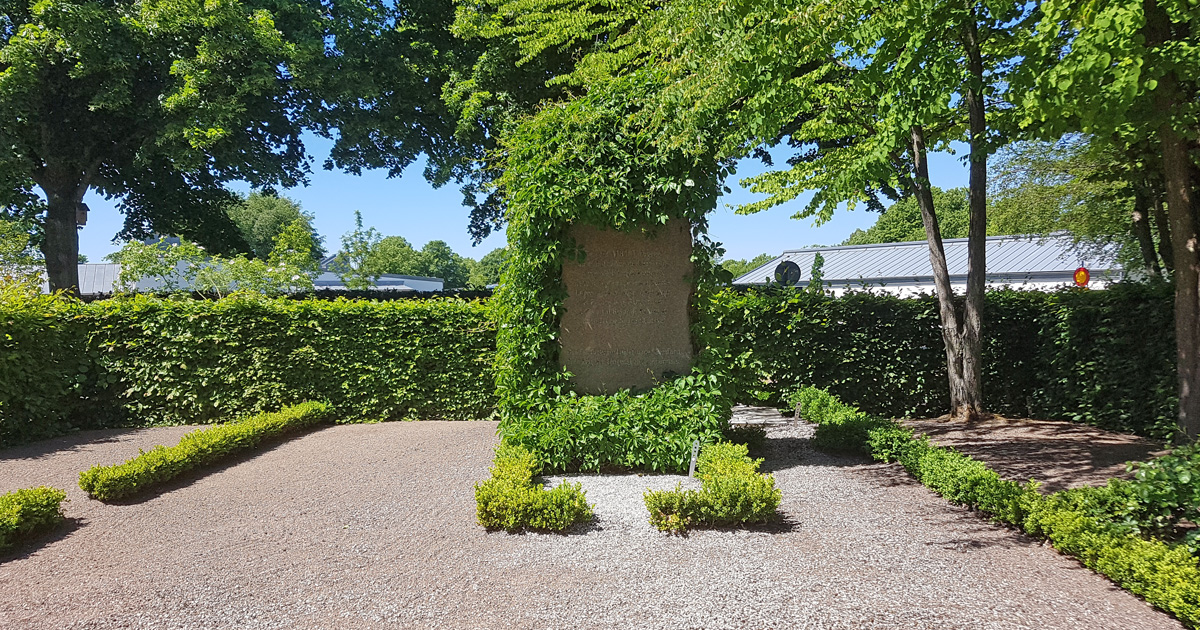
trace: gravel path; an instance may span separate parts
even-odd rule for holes
[[[897,467],[833,458],[810,450],[811,426],[801,423],[772,426],[766,456],[784,494],[784,523],[751,530],[699,531],[685,538],[662,535],[648,526],[640,497],[646,487],[674,487],[674,476],[579,476],[596,508],[597,521],[571,535],[487,533],[474,524],[473,483],[487,475],[495,424],[423,422],[338,426],[313,432],[137,504],[110,506],[87,500],[73,485],[79,470],[99,461],[116,462],[158,442],[171,442],[188,429],[172,428],[117,434],[51,452],[33,447],[0,451],[0,492],[44,482],[68,488],[74,526],[37,549],[0,563],[0,628],[830,628],[1068,628],[1157,629],[1183,626],[1056,551],[949,504],[914,483]]]

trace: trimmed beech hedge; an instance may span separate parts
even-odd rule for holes
[[[576,523],[591,521],[593,514],[580,483],[570,484],[565,480],[557,487],[547,490],[539,483],[534,483],[534,478],[541,470],[541,466],[534,454],[521,446],[502,444],[497,447],[491,478],[475,485],[475,496],[477,504],[477,521],[487,529],[502,529],[512,532],[524,529],[555,531],[562,531]]]
[[[683,490],[678,483],[675,491],[649,491],[644,492],[644,501],[650,514],[649,523],[661,531],[680,533],[698,526],[717,526],[766,522],[777,516],[777,509],[782,497],[781,491],[776,487],[773,475],[757,473],[762,461],[749,458],[746,444],[720,443],[706,446],[698,457],[696,475],[702,482],[701,490]]]
[[[194,431],[184,436],[177,445],[169,447],[160,445],[123,463],[108,466],[98,465],[80,473],[79,485],[91,498],[106,501],[124,499],[171,480],[188,471],[219,462],[236,453],[253,449],[265,441],[309,428],[331,419],[333,414],[329,405],[319,402],[308,402],[289,407],[274,413],[264,413],[225,424]]]
[[[0,292],[0,446],[54,436],[75,429],[122,425],[198,423],[276,408],[304,400],[326,400],[343,410],[339,421],[386,419],[471,419],[492,417],[495,405],[496,328],[486,303],[453,299],[376,301],[271,299],[241,295],[213,301],[139,296],[84,304],[74,300]],[[744,401],[782,404],[782,395],[801,384],[817,384],[877,415],[940,415],[949,406],[945,362],[935,299],[856,293],[839,298],[779,288],[723,292],[704,305],[716,337],[731,343],[730,377],[713,384],[682,380],[668,391],[620,408],[585,396],[529,409],[529,414],[505,426],[506,439],[546,454],[550,468],[594,470],[605,465],[680,471],[693,438],[715,443],[727,414],[710,401],[736,394]],[[1066,290],[1054,293],[995,291],[986,296],[984,391],[988,409],[1004,415],[1076,421],[1161,439],[1173,434],[1177,405],[1170,287],[1119,285],[1103,291]],[[687,420],[617,459],[604,454],[641,431],[657,409],[689,402],[671,397],[703,398]],[[623,431],[594,428],[613,423]]]
[[[93,303],[84,315],[106,372],[117,377],[120,386],[113,393],[125,412],[143,422],[194,423],[275,408],[304,400],[326,400],[343,412],[342,420],[439,419],[456,420],[489,417],[493,406],[491,363],[494,353],[494,329],[482,304],[453,300],[372,302],[362,301],[297,301],[238,295],[218,301],[166,300],[142,297]]]
[[[8,549],[24,538],[52,529],[64,520],[60,504],[66,499],[66,493],[58,488],[44,487],[22,489],[0,495],[0,550]]]
[[[1112,430],[1167,439],[1174,433],[1178,406],[1171,287],[1130,284],[1094,291],[1071,288],[1051,293],[1008,290],[988,292],[985,302],[983,383],[986,409],[1002,415],[1082,422]],[[735,384],[743,401],[781,404],[783,395],[801,385],[817,385],[875,415],[935,416],[948,412],[948,386],[936,299],[930,296],[910,299],[865,292],[836,297],[791,289],[753,289],[726,292],[714,304],[718,328],[733,345]]]
[[[0,446],[50,437],[75,429],[122,425],[209,423],[219,419],[264,411],[307,400],[326,400],[340,410],[339,421],[410,419],[466,420],[491,417],[494,405],[495,328],[485,304],[454,299],[400,300],[387,302],[272,299],[240,294],[216,301],[135,296],[85,304],[72,299],[3,294],[0,298]]]
[[[949,448],[937,446],[894,421],[870,417],[822,390],[807,387],[791,397],[801,417],[818,424],[818,431],[847,434],[841,442],[847,444],[864,437],[857,447],[878,461],[899,462],[912,476],[948,501],[982,511],[997,521],[1020,528],[1029,534],[1047,539],[1061,552],[1076,557],[1085,565],[1162,610],[1173,614],[1191,628],[1200,628],[1200,564],[1185,544],[1169,544],[1154,538],[1146,539],[1132,533],[1126,524],[1113,519],[1113,512],[1128,495],[1130,485],[1112,482],[1107,487],[1074,489],[1043,496],[1034,482],[1023,484],[1003,479],[983,463]],[[860,431],[868,423],[865,433]]]
[[[77,426],[77,417],[91,404],[90,396],[101,378],[97,370],[95,353],[89,348],[86,327],[79,325],[75,318],[79,303],[46,295],[34,295],[0,283],[0,446],[57,436]],[[95,409],[94,420],[102,420],[103,409]]]

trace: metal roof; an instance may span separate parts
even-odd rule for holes
[[[336,255],[328,255],[319,261],[319,271],[326,272],[336,273],[335,266]],[[442,278],[435,277],[404,275],[405,274],[383,274],[383,277],[394,278],[399,278],[412,280],[433,281],[443,282]]]
[[[440,279],[430,279],[390,274],[381,274],[372,284],[371,289],[378,290],[415,291],[413,287],[408,286],[405,281],[417,279],[422,280],[433,280],[440,281]],[[314,287],[318,289],[348,290],[345,284],[337,274],[332,272],[321,272],[314,280]]]
[[[81,295],[92,295],[113,293],[121,268],[120,264],[94,263],[82,263],[78,265],[79,289]],[[43,291],[48,293],[48,285],[43,282]]]
[[[84,263],[78,265],[80,295],[91,295],[114,294],[117,281],[121,268],[121,264],[98,264]],[[409,281],[443,282],[440,278],[421,277],[392,274],[383,274],[375,282],[372,288],[377,289],[404,291],[413,291],[418,290],[408,285]],[[317,289],[346,289],[345,285],[335,273],[323,272],[313,281]],[[42,291],[48,293],[48,284],[43,280]],[[138,284],[144,283],[145,279]]]
[[[773,279],[776,266],[785,261],[793,261],[799,266],[805,279],[809,276],[815,257],[819,252],[824,260],[822,271],[825,282],[871,282],[924,279],[933,277],[928,245],[925,241],[787,250],[782,255],[734,280],[734,284],[761,284]],[[1076,247],[1071,237],[1064,235],[1045,236],[999,236],[986,238],[987,277],[1009,277],[1053,273],[1070,273],[1080,266],[1086,267],[1095,274],[1119,271],[1115,246],[1098,251],[1083,251]],[[965,276],[967,272],[967,238],[943,240],[949,274],[953,276]]]

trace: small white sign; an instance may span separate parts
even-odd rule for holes
[[[698,439],[693,442],[691,460],[689,468],[689,477],[694,477],[695,470],[700,446]]]

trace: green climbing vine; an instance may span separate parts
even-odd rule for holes
[[[634,74],[567,103],[550,105],[515,127],[503,138],[504,168],[500,183],[508,202],[508,247],[513,256],[492,303],[498,326],[497,386],[500,433],[505,442],[530,448],[550,470],[597,470],[608,467],[678,471],[687,467],[691,441],[718,442],[729,418],[731,394],[722,388],[726,348],[711,332],[703,302],[714,298],[720,269],[713,263],[720,248],[707,237],[707,213],[713,209],[728,166],[711,155],[663,149],[635,123],[634,96],[657,88],[654,78]],[[574,224],[652,235],[672,219],[686,220],[692,228],[695,291],[692,304],[692,334],[696,355],[691,373],[663,383],[649,392],[621,392],[610,397],[574,394],[569,372],[558,366],[558,334],[566,291],[561,278],[564,261],[581,261],[588,254],[568,236]]]

